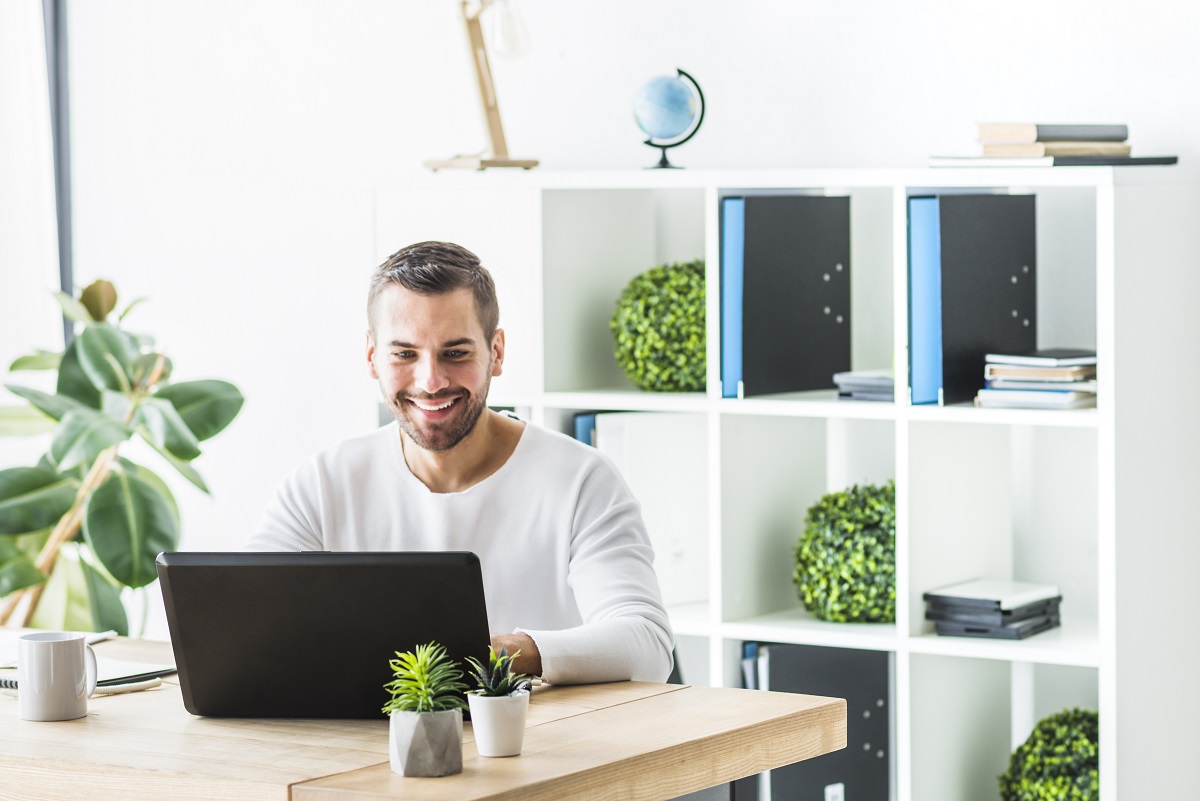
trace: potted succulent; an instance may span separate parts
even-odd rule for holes
[[[411,777],[438,777],[460,773],[462,769],[462,710],[465,705],[461,694],[468,688],[460,680],[463,675],[443,646],[434,641],[417,647],[414,652],[396,652],[396,658],[389,661],[394,674],[393,680],[384,686],[392,695],[381,711],[389,716],[389,752],[392,772]]]
[[[522,749],[531,680],[527,675],[514,672],[512,663],[520,654],[519,650],[510,655],[503,646],[498,654],[490,645],[487,666],[471,657],[467,657],[478,689],[471,690],[467,696],[477,751],[481,757],[502,757],[519,755]]]

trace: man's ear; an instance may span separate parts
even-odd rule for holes
[[[373,334],[369,329],[366,333],[366,354],[368,362],[370,375],[373,379],[378,380],[379,376],[374,364],[375,344]]]
[[[493,365],[492,366],[492,377],[501,376],[505,350],[505,335],[504,330],[498,328],[495,333],[492,341],[491,348]]]

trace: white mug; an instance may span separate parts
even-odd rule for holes
[[[32,721],[57,721],[77,719],[87,715],[87,699],[95,691],[97,678],[97,664],[93,649],[85,643],[85,635],[79,633],[59,632],[37,632],[20,636],[18,642],[18,693],[20,718]]]

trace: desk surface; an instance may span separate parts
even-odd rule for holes
[[[132,799],[137,798],[268,799],[304,801],[388,799],[634,799],[666,799],[846,747],[845,702],[839,699],[756,691],[625,682],[601,685],[537,688],[532,698],[523,753],[520,757],[492,759],[478,757],[468,723],[464,728],[464,773],[437,779],[403,778],[390,772],[387,721],[222,719],[194,717],[184,710],[178,686],[169,682],[158,690],[90,699],[86,719],[51,723],[20,721],[15,698],[0,698],[0,799]],[[95,646],[104,655],[142,661],[169,660],[169,644],[120,640]]]

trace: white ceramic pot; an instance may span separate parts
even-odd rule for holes
[[[438,777],[462,773],[462,711],[456,710],[429,712],[412,712],[404,711],[391,713],[389,724],[389,751],[391,770],[404,776],[415,777]]]
[[[519,755],[522,749],[529,698],[529,691],[523,691],[507,696],[483,696],[471,693],[467,695],[476,747],[480,757],[502,757]]]

